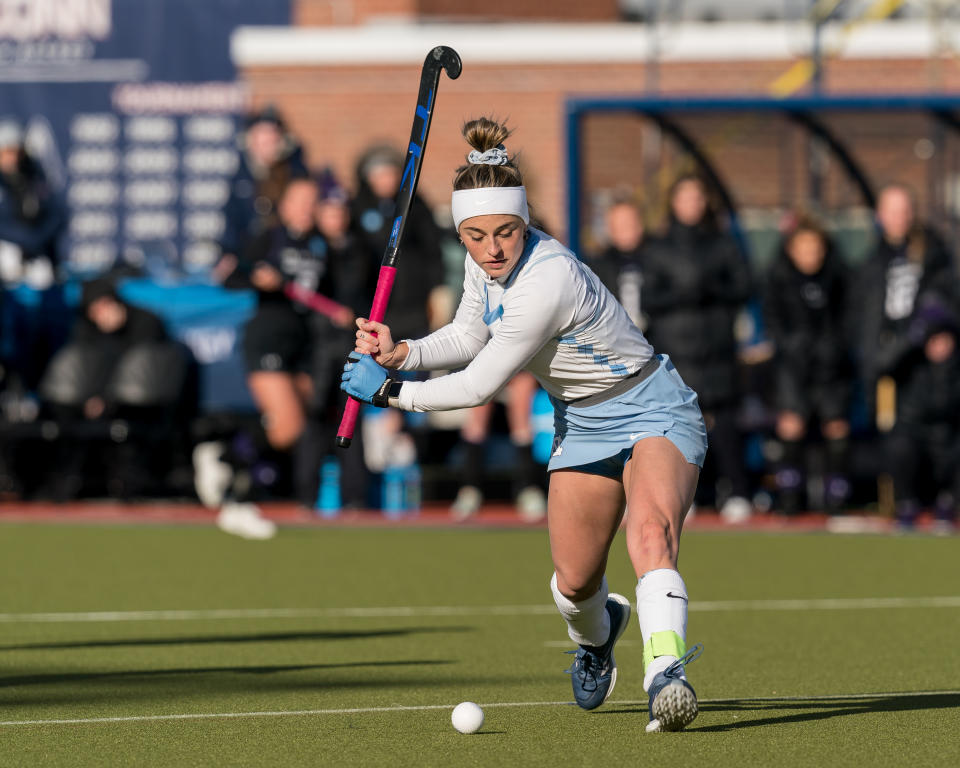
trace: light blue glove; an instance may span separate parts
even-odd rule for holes
[[[358,362],[346,363],[341,380],[341,389],[351,396],[358,400],[383,407],[387,403],[375,403],[374,398],[387,380],[387,371],[366,354],[361,355],[355,351],[348,354],[348,359]]]

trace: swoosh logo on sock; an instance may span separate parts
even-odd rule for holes
[[[665,594],[667,597],[684,600],[688,600],[686,596],[673,594],[672,592],[669,592]]]

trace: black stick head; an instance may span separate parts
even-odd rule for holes
[[[352,441],[351,437],[338,436],[336,439],[336,444],[338,448],[345,449],[349,449],[351,445]]]
[[[448,77],[452,80],[456,79],[460,76],[462,69],[462,63],[458,53],[453,49],[447,46],[437,46],[431,50],[428,56],[428,60],[431,58],[439,63],[446,72]]]

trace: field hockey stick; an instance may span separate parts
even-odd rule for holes
[[[352,317],[352,311],[347,307],[323,295],[313,291],[295,282],[286,282],[283,288],[284,294],[292,300],[335,322],[338,318],[343,316],[344,311],[350,312]]]
[[[400,243],[405,223],[417,186],[435,101],[441,70],[445,70],[451,80],[458,79],[462,68],[460,57],[451,47],[439,46],[432,49],[426,57],[422,70],[417,103],[406,160],[394,207],[394,217],[390,235],[382,261],[375,293],[369,317],[370,321],[379,322],[383,320],[395,278]],[[337,446],[348,449],[352,440],[360,405],[359,401],[351,397],[347,401],[337,435]]]

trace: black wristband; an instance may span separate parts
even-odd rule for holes
[[[371,401],[374,406],[384,408],[389,407],[391,398],[395,399],[399,397],[399,393],[403,383],[402,381],[396,381],[388,377],[386,378],[381,386],[373,396]]]

